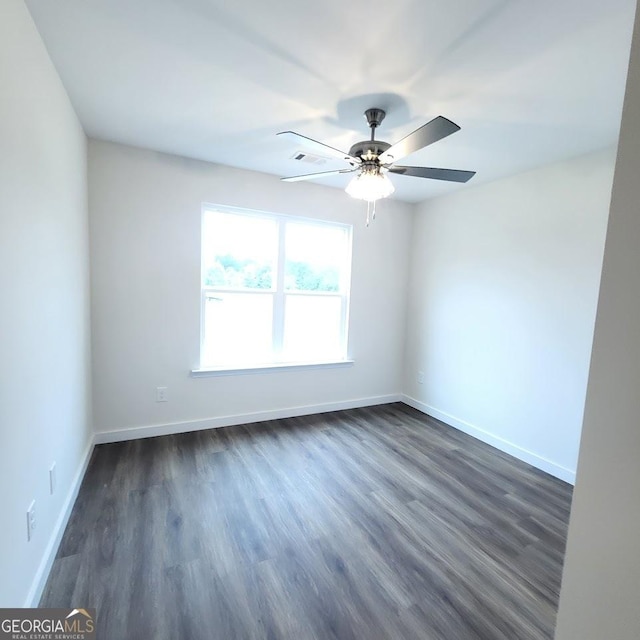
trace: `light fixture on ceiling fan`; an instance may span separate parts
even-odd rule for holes
[[[345,169],[281,178],[285,181],[299,181],[357,172],[345,189],[350,196],[367,202],[367,226],[375,214],[376,202],[391,195],[395,189],[387,174],[392,173],[409,176],[464,183],[471,179],[476,173],[470,171],[394,165],[394,163],[408,155],[458,131],[460,127],[446,118],[439,116],[414,131],[393,145],[383,141],[375,140],[375,131],[385,118],[386,111],[376,108],[372,108],[365,111],[364,115],[371,130],[371,139],[354,144],[348,154],[344,152],[292,131],[285,131],[278,134],[286,137],[326,155],[345,161],[351,166]]]

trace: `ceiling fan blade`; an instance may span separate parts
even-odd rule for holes
[[[396,161],[416,151],[440,140],[460,130],[459,126],[446,118],[442,116],[438,116],[421,127],[409,134],[401,140],[393,145],[382,154],[379,159],[382,164],[384,164]]]
[[[318,153],[343,160],[351,164],[360,164],[361,160],[344,152],[320,142],[292,131],[285,131],[277,134],[278,136],[282,136],[296,143],[311,149],[315,149]]]
[[[464,183],[471,179],[477,172],[470,171],[434,168],[423,167],[401,166],[392,166],[388,168],[389,172],[403,175],[455,182]]]
[[[341,174],[348,173],[352,173],[358,169],[354,167],[354,168],[338,170],[317,173],[288,177],[281,178],[282,181],[293,182],[313,179],[331,176]]]

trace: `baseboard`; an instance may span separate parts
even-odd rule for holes
[[[95,443],[100,444],[167,435],[259,422],[270,420],[302,416],[390,403],[402,401],[403,397],[400,393],[387,395],[371,397],[328,403],[293,407],[242,414],[237,414],[198,420],[145,426],[99,432],[95,434]]]
[[[476,426],[406,395],[402,395],[402,401],[406,404],[459,430],[472,436],[485,443],[490,445],[551,475],[573,485],[575,481],[576,472],[566,468],[510,442],[492,434]]]
[[[91,438],[84,453],[81,464],[76,472],[59,516],[55,524],[50,538],[24,604],[24,608],[33,608],[38,606],[59,546],[70,516],[92,454],[94,446],[93,438]]]

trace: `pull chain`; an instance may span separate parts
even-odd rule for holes
[[[372,221],[375,221],[376,215],[376,200],[372,201],[367,201],[367,206],[366,225],[368,228]]]

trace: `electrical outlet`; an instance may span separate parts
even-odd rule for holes
[[[33,537],[36,526],[36,521],[35,500],[33,500],[29,506],[27,513],[27,540],[30,541]]]
[[[418,371],[417,376],[417,382],[420,384],[424,384],[425,375],[424,372],[420,371]]]
[[[156,390],[156,402],[167,402],[168,400],[168,388],[166,387],[157,387]]]
[[[56,465],[55,460],[50,467],[49,470],[50,495],[54,495],[56,488],[57,473],[56,472]]]

